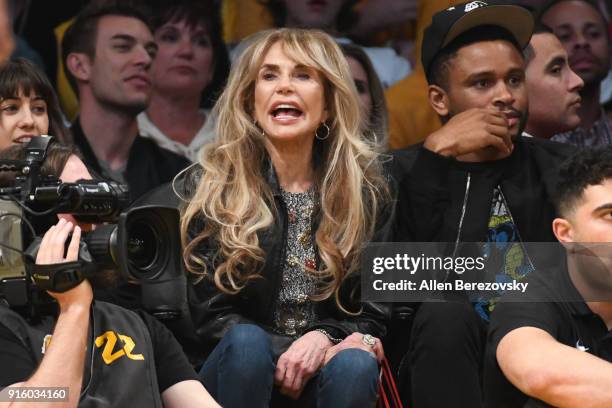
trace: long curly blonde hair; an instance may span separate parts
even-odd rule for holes
[[[318,207],[319,224],[315,237],[320,263],[318,270],[307,270],[318,278],[319,286],[315,300],[323,300],[335,293],[337,301],[339,286],[347,275],[356,270],[363,245],[372,237],[380,213],[388,201],[389,191],[377,147],[365,138],[361,127],[362,115],[358,97],[347,63],[340,49],[330,36],[320,31],[285,28],[261,32],[249,38],[248,44],[231,70],[227,85],[215,106],[217,140],[203,148],[199,162],[202,169],[193,196],[182,211],[181,228],[185,262],[189,271],[200,276],[212,276],[217,287],[224,292],[234,294],[241,290],[248,280],[259,277],[266,255],[260,247],[257,233],[273,225],[277,210],[271,189],[266,177],[269,159],[263,134],[254,122],[254,92],[257,73],[268,50],[279,41],[286,55],[298,63],[315,68],[323,77],[330,135],[326,140],[316,140],[314,148],[315,190]],[[202,245],[214,249],[214,255],[197,249]]]

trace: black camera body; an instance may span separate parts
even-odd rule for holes
[[[117,271],[121,280],[142,285],[142,307],[161,318],[178,318],[184,308],[185,275],[180,250],[179,213],[176,206],[148,204],[140,200],[139,205],[128,208],[130,202],[127,186],[115,182],[102,180],[80,180],[75,183],[64,183],[54,177],[41,177],[40,168],[46,157],[47,148],[53,141],[52,136],[33,137],[27,147],[25,161],[0,161],[0,171],[12,171],[18,174],[12,186],[0,189],[0,298],[12,308],[36,311],[49,298],[44,291],[64,292],[76,286],[84,279],[110,269]],[[82,235],[77,262],[50,265],[36,265],[35,261],[44,231],[37,231],[33,226],[40,217],[53,216],[63,213],[71,214],[79,221],[98,224],[97,228]]]

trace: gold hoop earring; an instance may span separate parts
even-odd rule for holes
[[[264,129],[260,126],[259,125],[257,121],[258,120],[254,120],[253,124],[257,127],[261,129],[261,135],[264,139],[266,136]]]
[[[324,122],[321,123],[321,124],[326,130],[326,135],[322,137],[320,135],[319,137],[318,131],[320,128],[320,127],[315,130],[315,138],[319,140],[327,140],[330,135],[330,127]]]

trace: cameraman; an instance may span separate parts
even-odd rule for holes
[[[201,384],[173,335],[159,322],[144,313],[131,311],[109,303],[93,300],[92,284],[86,279],[75,287],[63,293],[47,293],[57,301],[56,314],[28,320],[0,302],[0,387],[67,387],[69,399],[62,403],[47,401],[36,402],[36,407],[126,407],[181,407],[218,407],[216,403]],[[44,234],[36,260],[37,266],[77,261],[82,228],[62,215],[57,223]],[[84,165],[71,149],[56,143],[49,146],[42,173],[59,175],[63,182],[90,177]],[[3,151],[0,158],[19,159],[23,154],[21,145]],[[33,406],[32,402],[0,402],[0,407]],[[64,246],[72,231],[72,236],[67,251]]]

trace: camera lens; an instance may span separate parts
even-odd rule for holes
[[[141,220],[134,222],[130,225],[127,250],[128,256],[128,261],[131,267],[140,271],[146,271],[152,268],[156,262],[160,250],[159,246],[160,240],[156,231],[148,224]]]
[[[179,218],[178,211],[173,208],[163,208],[155,206],[148,206],[144,207],[134,207],[127,211],[122,213],[119,220],[116,246],[117,250],[116,263],[121,274],[125,280],[140,283],[155,281],[168,272],[176,270],[176,262],[179,262],[179,270],[181,255],[179,245],[171,245],[171,243],[180,242],[179,231]]]

